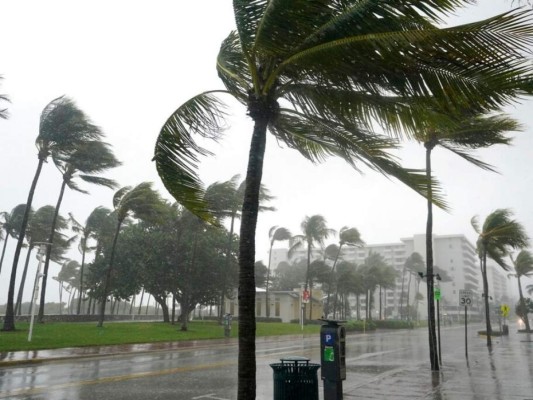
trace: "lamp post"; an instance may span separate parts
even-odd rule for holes
[[[33,300],[31,306],[31,314],[29,331],[28,338],[28,342],[31,342],[34,322],[35,310],[36,306],[35,303],[39,295],[39,279],[45,275],[41,273],[41,268],[43,260],[42,258],[46,253],[46,247],[50,243],[35,243],[40,245],[37,255],[38,263],[34,284],[33,295]]]

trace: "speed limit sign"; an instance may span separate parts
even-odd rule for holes
[[[473,302],[473,292],[470,290],[462,289],[464,290],[459,290],[459,306],[471,306]]]

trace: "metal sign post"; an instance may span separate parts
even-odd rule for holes
[[[460,306],[464,306],[465,314],[464,319],[465,317],[465,356],[467,360],[468,358],[467,334],[467,307],[471,305],[472,304],[473,292],[470,290],[462,289],[464,290],[459,290],[459,304]]]
[[[441,342],[440,321],[440,308],[439,303],[440,305],[441,294],[440,287],[436,287],[434,290],[434,298],[436,302],[437,310],[437,334],[439,362],[440,365],[442,365],[441,346]]]

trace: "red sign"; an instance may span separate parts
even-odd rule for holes
[[[308,303],[309,302],[310,294],[308,290],[304,290],[302,294],[302,300],[304,303]]]

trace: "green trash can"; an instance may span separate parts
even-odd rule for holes
[[[309,363],[309,359],[304,357],[287,357],[280,359],[281,363],[274,363],[269,365],[273,368],[274,386],[274,400],[319,400],[318,389],[318,381],[317,372],[320,367],[319,364]]]

